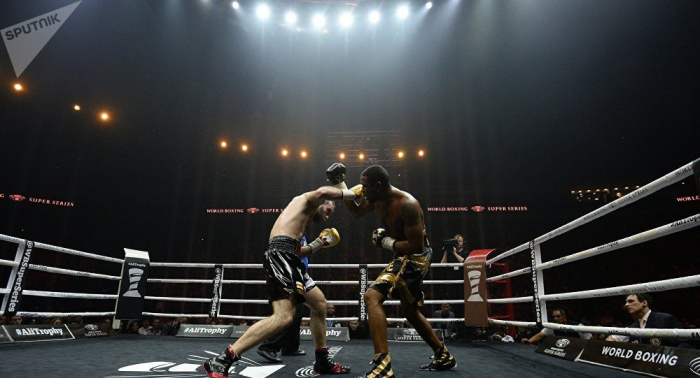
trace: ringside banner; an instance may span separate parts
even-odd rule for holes
[[[109,323],[92,323],[88,324],[72,324],[66,325],[75,338],[87,338],[104,337],[111,336],[114,332]]]
[[[350,340],[348,328],[346,327],[331,327],[326,329],[326,340],[342,341],[346,341]],[[312,336],[311,331],[309,327],[301,327],[300,332],[300,340],[312,340]]]
[[[700,350],[678,348],[631,343],[607,342],[595,340],[589,340],[577,361],[607,366],[615,368],[666,377],[697,378],[700,374]]]
[[[557,336],[546,336],[540,343],[536,351],[536,352],[571,361],[574,361],[581,353],[586,345],[587,341],[582,339]]]
[[[46,341],[72,339],[74,339],[74,337],[65,325],[56,326],[54,325],[4,325],[5,329],[15,342],[23,342]]]
[[[232,334],[235,326],[227,325],[208,325],[186,324],[180,326],[176,337],[193,337],[216,338],[229,338]]]
[[[407,342],[418,341],[423,342],[423,339],[414,328],[387,328],[387,336],[389,341],[400,341]],[[442,330],[434,329],[433,330],[440,341],[444,341],[443,336]]]

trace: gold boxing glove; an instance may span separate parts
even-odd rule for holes
[[[324,229],[316,239],[309,244],[312,253],[316,252],[323,248],[330,248],[337,245],[340,241],[340,237],[338,232],[334,227],[329,229]]]

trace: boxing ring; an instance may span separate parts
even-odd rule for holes
[[[528,250],[530,254],[531,266],[487,278],[486,283],[492,283],[522,275],[531,274],[534,295],[514,298],[489,298],[489,304],[504,304],[532,302],[535,306],[536,322],[530,322],[489,319],[490,324],[534,328],[540,326],[555,330],[596,333],[611,335],[620,334],[632,336],[666,338],[687,338],[698,339],[698,332],[694,330],[645,328],[641,329],[562,325],[548,321],[547,302],[616,296],[620,296],[642,292],[656,292],[700,286],[700,275],[696,275],[636,284],[565,293],[547,294],[543,277],[544,270],[607,253],[669,235],[691,229],[700,225],[700,213],[634,235],[610,242],[549,261],[543,262],[541,251],[543,243],[548,241],[642,199],[663,188],[698,174],[700,167],[700,158],[679,168],[648,184],[633,191],[628,194],[535,239],[485,261],[489,265]]]
[[[637,234],[549,261],[542,262],[541,247],[543,243],[641,199],[665,187],[697,174],[699,164],[697,159],[630,193],[552,231],[486,261],[488,266],[525,251],[530,251],[532,266],[485,278],[487,284],[501,283],[513,277],[530,274],[534,296],[488,299],[489,305],[532,303],[536,310],[536,321],[488,319],[489,324],[501,326],[543,327],[556,330],[651,337],[699,339],[697,331],[678,329],[640,329],[562,325],[547,321],[547,302],[622,295],[637,292],[655,292],[700,286],[700,274],[664,280],[575,292],[547,294],[542,274],[545,270],[694,228],[700,224],[700,213]],[[46,364],[47,372],[55,371],[58,377],[81,373],[109,377],[192,377],[205,375],[199,366],[205,357],[218,353],[230,340],[186,339],[163,336],[118,336],[65,343],[24,343],[0,344],[0,372],[3,377],[15,376],[8,363]],[[25,297],[76,299],[85,304],[104,303],[101,307],[117,306],[119,291],[109,294],[86,293],[32,289],[29,271],[65,276],[95,288],[126,284],[119,273],[126,260],[26,240],[1,234],[0,241],[17,245],[14,260],[0,258],[0,280],[7,275],[7,286],[0,290],[3,298],[0,316],[13,315],[29,318],[80,317],[114,317],[117,310],[83,311],[86,306],[65,312],[24,310],[18,298]],[[468,372],[481,376],[492,375],[524,377],[557,374],[572,377],[602,377],[628,375],[614,370],[591,365],[576,364],[533,353],[531,346],[493,341],[447,344],[458,362],[457,371]],[[262,264],[233,264],[150,262],[150,269],[203,271],[202,278],[147,278],[148,287],[159,284],[180,285],[265,286],[265,280],[226,279],[239,271],[262,270]],[[178,313],[143,311],[142,316],[197,319],[210,318],[258,320],[265,316],[221,311],[221,304],[268,305],[267,299],[231,298],[214,289],[211,295],[197,297],[144,295],[143,300],[150,302],[205,303],[210,305],[210,311],[202,313]],[[316,280],[318,287],[347,286],[347,299],[328,298],[328,304],[351,307],[359,316],[333,318],[337,321],[364,320],[362,294],[368,282],[369,269],[382,270],[386,264],[309,264],[311,271],[330,269],[353,269],[366,280]],[[313,357],[286,357],[284,366],[273,366],[249,351],[233,376],[264,377],[308,376]],[[414,376],[436,374],[416,370],[432,353],[423,342],[390,343],[395,372],[400,376]],[[340,342],[328,341],[337,354],[337,360],[352,367],[354,373],[364,373],[373,354],[371,340],[355,340]],[[31,263],[32,256],[51,252],[92,261],[113,273],[98,273]],[[65,353],[90,356],[91,367],[65,360]],[[464,285],[465,281],[461,280],[425,280],[424,285]],[[465,299],[426,299],[425,304],[465,304]],[[462,263],[434,263],[430,270],[464,268]],[[466,321],[462,318],[427,318],[433,324]],[[387,322],[406,322],[405,318],[390,317]],[[302,349],[313,349],[309,341],[302,341]],[[399,305],[397,300],[386,300],[385,306]],[[36,362],[36,352],[41,352],[43,361]],[[217,283],[208,276],[219,276]]]

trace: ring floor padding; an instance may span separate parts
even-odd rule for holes
[[[170,336],[150,336],[121,335],[106,338],[79,340],[21,343],[0,345],[0,377],[7,378],[34,376],[39,377],[76,377],[165,378],[206,377],[200,364],[204,359],[223,350],[232,339],[177,338]],[[393,370],[398,378],[421,377],[503,377],[588,377],[592,378],[629,377],[637,375],[612,369],[580,363],[575,363],[536,353],[533,346],[495,341],[446,344],[459,363],[455,371],[431,372],[417,370],[420,365],[428,363],[432,352],[424,342],[389,342]],[[307,351],[307,356],[282,356],[283,364],[269,363],[252,349],[244,354],[244,361],[236,366],[230,377],[266,378],[271,377],[312,377],[313,349],[312,341],[302,341],[301,348]],[[372,340],[352,340],[348,342],[331,342],[328,347],[337,352],[335,360],[352,368],[353,372],[343,377],[353,377],[367,373],[373,354]]]

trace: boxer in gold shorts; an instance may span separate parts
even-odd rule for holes
[[[419,370],[437,371],[454,369],[457,365],[455,359],[441,342],[420,310],[423,303],[422,283],[429,267],[432,254],[425,231],[424,215],[419,203],[412,195],[391,185],[388,172],[380,165],[373,165],[363,171],[360,178],[361,184],[349,189],[353,192],[362,194],[362,201],[358,204],[353,200],[344,200],[345,206],[355,219],[375,211],[384,226],[373,231],[372,242],[375,246],[393,251],[394,255],[393,259],[366,292],[364,297],[367,308],[375,355],[372,361],[373,367],[363,377],[373,378],[380,377],[394,377],[387,341],[387,320],[382,304],[387,298],[399,298],[404,315],[434,352],[432,363],[420,366]],[[342,164],[336,163],[327,169],[326,175],[333,186],[344,190],[348,188],[344,181],[346,170]]]

